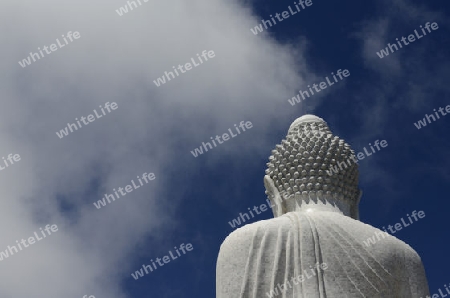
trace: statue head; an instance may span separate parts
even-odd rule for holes
[[[314,115],[304,115],[293,122],[288,131],[286,138],[273,150],[268,162],[264,182],[266,193],[274,206],[272,211],[275,217],[295,210],[303,204],[330,204],[338,208],[345,214],[355,219],[359,219],[358,208],[361,192],[358,187],[359,174],[354,152],[346,142],[338,137],[333,135],[324,120]],[[332,171],[332,167],[336,168],[339,163],[338,172]]]

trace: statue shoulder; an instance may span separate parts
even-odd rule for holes
[[[279,235],[286,235],[290,228],[290,222],[288,218],[282,216],[272,219],[259,221],[251,224],[248,224],[232,232],[223,242],[220,248],[216,266],[216,298],[243,297],[249,296],[238,296],[242,291],[244,282],[251,276],[253,276],[253,272],[247,272],[247,268],[255,264],[255,258],[263,252],[270,254],[274,250],[271,248],[278,240]]]
[[[234,249],[237,244],[240,247],[246,247],[250,246],[254,238],[264,235],[278,233],[282,230],[289,230],[290,225],[287,217],[282,216],[280,217],[274,218],[266,220],[262,220],[254,223],[248,224],[244,226],[237,229],[228,235],[223,242],[220,249],[221,251],[229,247]]]

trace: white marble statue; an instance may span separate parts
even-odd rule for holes
[[[421,258],[410,246],[398,239],[359,221],[358,206],[361,193],[358,187],[358,165],[354,162],[347,162],[355,153],[345,141],[332,134],[324,120],[312,115],[304,115],[293,122],[284,141],[272,151],[264,179],[267,194],[273,205],[274,218],[246,225],[230,234],[221,245],[217,263],[216,298],[261,298],[265,297],[294,298],[342,298],[346,297],[389,298],[420,298],[430,294]],[[326,170],[340,162],[346,162],[348,167],[330,176]],[[377,234],[377,243],[368,246],[363,242]]]

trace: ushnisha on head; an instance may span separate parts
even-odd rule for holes
[[[277,217],[289,212],[300,210],[315,210],[316,208],[324,210],[336,210],[355,219],[359,219],[358,210],[359,201],[362,194],[358,187],[359,172],[357,163],[348,162],[355,153],[345,141],[333,135],[324,120],[314,115],[304,115],[293,122],[288,131],[286,138],[272,151],[264,179],[266,193],[272,202],[274,216]],[[340,162],[347,162],[347,166],[331,176],[326,172],[331,170],[331,166],[336,166]]]

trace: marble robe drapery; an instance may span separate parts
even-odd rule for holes
[[[363,242],[381,231],[361,222],[335,212],[314,211],[310,213],[300,212],[290,212],[279,217],[247,225],[235,231],[227,237],[221,247],[217,264],[217,298],[261,298],[266,297],[289,298],[342,298],[346,297],[389,298],[414,298],[425,297],[429,293],[424,270],[420,258],[415,251],[403,242],[389,235],[368,246]],[[316,268],[316,263],[328,265],[326,270],[316,270],[313,276],[311,267]],[[291,280],[303,274],[303,281],[295,283]],[[279,285],[286,290],[281,291]]]

